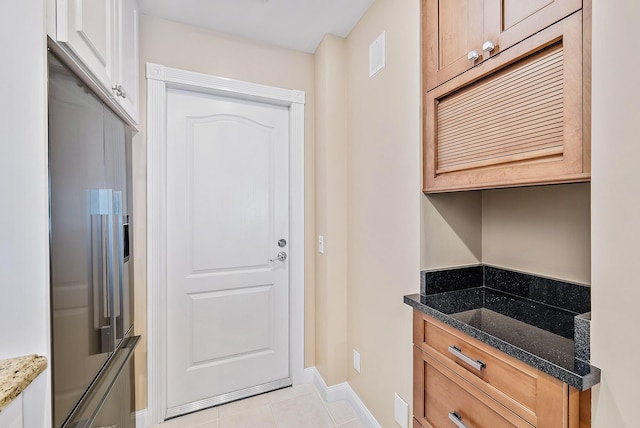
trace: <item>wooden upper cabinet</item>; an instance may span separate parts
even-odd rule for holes
[[[424,90],[428,91],[538,32],[582,8],[582,0],[423,0],[423,56]]]
[[[587,181],[589,177],[588,148],[583,137],[583,97],[582,12],[577,12],[505,51],[491,61],[487,61],[426,93],[424,107],[426,112],[424,124],[424,192],[434,192]]]
[[[424,135],[423,191],[427,193],[587,181],[590,177],[590,98],[591,0],[423,0],[423,77]]]

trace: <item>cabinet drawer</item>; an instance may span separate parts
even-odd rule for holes
[[[424,401],[414,405],[421,410],[416,415],[423,420],[423,426],[436,428],[457,426],[454,419],[458,419],[458,426],[471,428],[490,427],[494,428],[513,427],[531,428],[532,426],[472,386],[467,382],[440,363],[430,355],[415,348],[415,359],[418,371],[422,373],[424,393]]]
[[[417,311],[414,311],[414,345],[436,358],[450,370],[477,388],[514,412],[534,426],[540,426],[541,418],[559,421],[563,419],[563,408],[568,396],[568,389],[567,385],[493,348]]]

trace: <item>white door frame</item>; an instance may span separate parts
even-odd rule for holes
[[[151,63],[146,63],[147,91],[147,311],[148,383],[147,426],[164,422],[166,407],[166,294],[167,286],[166,267],[167,251],[166,240],[166,90],[171,88],[188,90],[288,107],[289,111],[289,152],[290,266],[290,373],[294,384],[303,383],[304,359],[304,114],[305,92],[285,89],[177,69]]]

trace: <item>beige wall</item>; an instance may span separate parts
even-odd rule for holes
[[[640,37],[640,2],[624,0],[595,0],[593,5],[592,170],[591,196],[592,204],[592,362],[602,369],[602,383],[593,389],[593,428],[629,428],[638,426],[638,405],[640,401],[640,372],[637,368],[640,351],[640,336],[637,331],[640,294],[638,267],[640,260],[640,180],[638,176],[638,162],[640,158],[640,58],[632,54]]]
[[[146,408],[146,223],[146,157],[145,118],[146,83],[144,75],[144,64],[149,61],[167,66],[290,89],[304,90],[306,94],[305,120],[305,233],[307,238],[305,244],[305,366],[314,365],[315,344],[314,323],[314,234],[314,116],[314,55],[259,44],[201,29],[143,15],[140,19],[141,109],[141,130],[134,139],[134,215],[135,227],[134,234],[135,274],[136,334],[143,334],[143,340],[136,354],[136,408],[141,409]]]
[[[593,183],[425,196],[420,193],[420,165],[419,0],[377,0],[345,41],[331,37],[325,39],[315,57],[255,44],[154,18],[141,17],[141,60],[307,91],[306,131],[307,172],[305,364],[317,366],[330,385],[346,379],[383,426],[393,426],[393,392],[397,392],[408,402],[412,402],[411,310],[402,303],[402,295],[419,291],[418,270],[482,262],[593,285],[592,353],[594,363],[603,369],[603,383],[594,389],[594,427],[634,427],[638,377],[632,370],[640,350],[639,338],[624,326],[633,326],[640,289],[635,282],[640,226],[638,222],[640,183],[632,174],[640,156],[639,88],[636,76],[640,61],[627,54],[639,36],[640,6],[634,2],[594,2]],[[136,139],[136,249],[144,248],[145,148],[143,131]],[[372,79],[368,78],[368,46],[383,30],[387,35],[386,69]],[[144,287],[137,288],[138,328],[144,332]],[[136,280],[143,285],[145,259],[143,250],[136,252]],[[339,121],[340,88],[344,83],[346,98],[346,124]],[[362,354],[362,374],[355,373],[350,362],[353,348]],[[316,254],[316,235],[326,234],[327,253],[323,256]],[[626,352],[612,352],[623,343]],[[140,376],[137,388],[147,389]]]
[[[421,196],[421,269],[426,270],[457,266],[473,265],[481,262],[482,254],[482,192],[476,191],[472,192],[459,192]]]
[[[584,284],[590,284],[590,187],[588,183],[495,190],[484,191],[482,197],[482,262],[492,265]]]
[[[432,269],[481,263],[590,285],[590,187],[588,183],[563,185],[530,187],[429,195],[422,198],[421,269]]]
[[[419,288],[420,246],[420,65],[420,0],[377,0],[347,37],[347,175],[348,283],[347,340],[348,382],[383,427],[394,427],[394,391],[410,404],[412,400],[412,358],[411,309],[403,303],[403,295],[417,292]],[[386,34],[386,68],[371,80],[368,76],[368,62],[369,46],[384,30]],[[352,370],[351,355],[354,348],[361,353],[361,374]]]
[[[321,254],[315,250],[316,272],[315,292],[316,346],[315,365],[327,384],[332,385],[346,381],[347,325],[347,190],[346,186],[347,156],[346,80],[345,75],[346,47],[344,39],[327,34],[316,51],[315,55],[316,103],[315,136],[316,234],[324,237],[325,253]]]

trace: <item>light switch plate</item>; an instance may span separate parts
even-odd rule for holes
[[[361,369],[360,360],[360,356],[359,352],[354,349],[353,352],[353,365],[355,370],[359,373],[360,373]]]
[[[320,254],[324,254],[324,236],[320,235],[318,239],[318,251]]]
[[[381,70],[385,68],[385,32],[382,32],[370,46],[369,49],[369,77],[371,78],[378,74]]]
[[[396,393],[394,393],[395,398],[394,401],[394,418],[397,423],[403,428],[408,428],[409,420],[409,407],[407,403]]]

